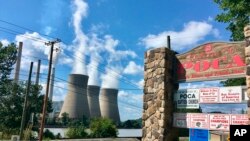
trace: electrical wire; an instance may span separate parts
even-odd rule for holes
[[[120,74],[108,66],[105,67],[109,70],[107,71],[111,71],[114,72],[115,75],[112,76],[118,76],[121,80],[122,81],[123,79],[123,83],[124,82],[131,85],[132,86],[136,88],[139,88],[138,85],[133,82],[129,80],[128,79],[128,78]],[[40,43],[42,39],[43,41],[43,39],[30,36],[28,36],[29,39],[31,39],[35,41],[40,41]],[[81,57],[79,60],[79,57],[75,55],[76,56],[71,56],[65,53],[66,56],[76,58],[83,63],[84,63],[81,59]],[[2,29],[8,30],[12,32],[16,32],[12,34],[18,33],[15,35],[19,34],[23,34],[21,33],[10,29],[4,28]],[[102,69],[98,66],[96,66],[98,70],[102,72],[102,73],[106,73],[106,70]],[[27,29],[30,31],[36,32],[33,30],[31,30],[22,26],[18,26],[18,24],[17,27],[23,27],[23,29]],[[9,24],[14,25],[16,26],[17,25],[12,23],[2,20],[0,20],[1,21],[7,23],[11,23]],[[98,61],[96,58],[92,57],[94,60],[99,62],[99,58]],[[43,43],[44,43],[48,42],[44,40]],[[86,54],[84,55],[86,55],[90,57],[90,55]],[[28,37],[23,35],[21,36]],[[63,40],[62,42],[64,43]],[[39,33],[38,31],[37,33]]]
[[[111,104],[118,105],[115,103],[110,101],[106,98],[102,98],[88,95],[86,93],[87,97],[89,97],[94,98],[96,101],[99,100],[103,101],[108,102]],[[127,103],[123,101],[119,100],[119,103],[123,104],[127,106],[134,107],[132,108],[137,108],[138,110],[142,110],[142,108],[137,106],[130,103]],[[76,94],[83,94],[72,90],[70,90],[62,87],[60,86],[54,85],[52,86],[60,89],[67,90],[68,92],[72,92]],[[87,88],[81,88],[82,90],[86,90],[87,92]],[[26,74],[22,74],[20,75],[29,76]],[[27,81],[28,80],[20,79],[19,80]],[[88,91],[93,92],[95,91],[88,90]],[[45,79],[46,81],[46,78],[42,78],[40,79]]]

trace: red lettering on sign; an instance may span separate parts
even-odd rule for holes
[[[223,67],[219,65],[224,61],[228,61],[228,58],[226,57],[224,57],[212,60],[211,62],[206,60],[194,62],[185,62],[181,64],[179,64],[178,69],[178,74],[182,74],[185,73],[185,69],[191,69],[195,71],[196,72],[201,72],[206,71],[211,68],[212,69],[218,70],[219,69],[225,69],[234,67],[238,67],[245,66],[245,64],[242,59],[239,55],[235,55],[234,57],[233,55],[232,61],[227,65]]]

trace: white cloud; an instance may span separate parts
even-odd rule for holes
[[[203,81],[205,82],[200,82],[186,83],[180,83],[179,89],[184,89],[193,88],[197,88],[212,87],[218,87],[222,84],[219,83],[222,81]]]
[[[109,66],[111,67],[106,67],[105,72],[105,73],[101,75],[102,83],[102,88],[116,88],[116,90],[119,86],[119,81],[120,75],[118,74],[121,74],[122,70],[122,68],[118,66]]]
[[[128,113],[126,114],[119,114],[121,115],[121,119],[122,121],[130,119],[136,119],[141,118],[142,114],[142,110],[143,94],[134,94],[133,92],[125,91],[119,91],[118,96],[119,107],[120,113]]]
[[[141,79],[140,81],[136,83],[139,88],[143,89],[144,83],[144,79]]]
[[[6,39],[1,39],[0,42],[1,42],[3,46],[6,46],[11,43]]]
[[[109,25],[106,25],[102,23],[98,23],[100,24],[92,24],[90,30],[90,31],[94,33],[103,34],[105,30],[107,30],[109,27]]]
[[[147,48],[149,48],[154,47],[154,48],[166,46],[167,44],[167,36],[169,35],[171,38],[171,46],[174,50],[179,51],[181,51],[189,49],[191,46],[192,45],[196,44],[200,41],[204,39],[206,35],[212,34],[216,36],[219,34],[217,29],[213,28],[214,27],[210,24],[206,22],[191,21],[186,24],[184,24],[184,26],[182,30],[180,31],[164,31],[156,35],[150,34],[145,37],[141,39],[141,43]]]
[[[140,73],[143,74],[143,67],[139,65],[137,65],[134,61],[130,61],[128,65],[125,67],[124,72],[126,74],[130,74],[135,75]]]
[[[46,47],[44,43],[44,42],[48,39],[44,38],[37,33],[36,32],[30,33],[26,32],[26,33],[21,35],[17,35],[15,39],[16,42],[23,42],[22,54],[21,67],[21,71],[29,71],[30,62],[33,61],[33,62],[37,62],[38,59],[44,59],[48,57],[47,56],[45,53]],[[47,68],[48,67],[43,64],[41,64],[40,72],[43,73]],[[40,40],[38,41],[36,40],[32,40],[26,37],[32,37],[33,39],[35,38]],[[33,70],[36,70],[37,64],[38,63],[34,63],[34,67]],[[42,60],[42,61],[43,62],[45,60]]]
[[[213,22],[214,20],[214,18],[210,16],[209,16],[207,20],[210,22]]]
[[[66,90],[68,84],[64,82],[59,82],[55,81],[54,84],[53,99],[53,101],[62,101],[64,100],[67,93],[68,92],[67,89]]]
[[[47,35],[51,34],[51,33],[53,30],[54,29],[50,26],[46,26],[44,29],[44,33]]]

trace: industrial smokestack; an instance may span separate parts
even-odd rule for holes
[[[16,84],[19,80],[19,74],[20,70],[21,60],[22,52],[23,42],[19,42],[18,52],[16,64],[15,73],[14,77],[14,81]]]
[[[51,71],[51,76],[49,90],[49,96],[48,96],[50,101],[53,101],[53,96],[54,84],[55,72],[55,68],[53,67]]]
[[[106,117],[112,119],[113,121],[117,123],[120,122],[120,117],[118,108],[118,104],[117,100],[118,90],[116,89],[108,88],[104,88],[102,89],[101,90],[100,98],[99,100],[100,104],[101,114],[102,117]]]
[[[83,114],[87,119],[90,116],[88,103],[87,96],[87,90],[88,76],[80,74],[70,74],[69,79],[68,89],[69,89],[63,104],[59,117],[62,117],[62,114],[65,112],[69,114],[69,118],[80,119],[84,118],[83,117]]]
[[[100,88],[99,86],[89,85],[88,86],[87,92],[88,100],[90,115],[91,118],[97,117],[101,117],[100,107],[99,100],[99,96]]]

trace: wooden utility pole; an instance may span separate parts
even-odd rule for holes
[[[43,109],[42,114],[42,118],[40,127],[39,136],[39,141],[42,141],[43,137],[43,133],[45,120],[47,107],[48,98],[49,88],[50,78],[51,74],[52,62],[53,56],[54,44],[60,42],[60,39],[56,39],[55,41],[51,41],[47,43],[44,44],[47,45],[51,45],[50,55],[49,66],[48,76],[46,88],[46,93],[44,97]]]
[[[27,108],[27,104],[29,92],[30,92],[31,78],[33,66],[33,62],[31,62],[29,73],[27,88],[25,97],[23,110],[22,115],[21,125],[20,130],[20,139],[22,139],[23,135],[23,130],[25,125],[27,110],[26,112]]]

